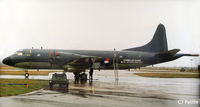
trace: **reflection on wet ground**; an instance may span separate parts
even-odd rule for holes
[[[150,78],[140,77],[132,73],[134,72],[122,71],[124,70],[119,71],[119,81],[115,81],[114,75],[113,71],[104,70],[106,71],[96,71],[94,74],[94,78],[95,80],[91,83],[79,84],[75,84],[72,78],[73,74],[69,73],[67,74],[70,81],[69,91],[64,88],[59,88],[59,86],[55,86],[54,90],[49,90],[48,87],[44,89],[21,95],[8,97],[0,97],[0,103],[1,107],[16,106],[14,107],[37,106],[46,106],[50,107],[65,106],[75,107],[79,106],[84,107],[96,107],[100,106],[109,107],[113,106],[116,107],[132,107],[136,106],[144,107],[148,106],[149,107],[173,107],[177,106],[184,107],[198,107],[200,102],[199,95],[199,87],[200,83],[199,79],[195,78]],[[180,104],[177,102],[181,100],[191,101],[195,101],[198,103],[188,104]]]

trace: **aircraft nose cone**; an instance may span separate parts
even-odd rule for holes
[[[12,64],[11,59],[12,58],[8,57],[4,59],[3,60],[2,62],[7,65],[11,65]]]

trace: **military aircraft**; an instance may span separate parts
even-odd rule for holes
[[[177,53],[181,50],[180,49],[176,49],[168,50],[168,48],[165,28],[163,24],[159,24],[153,38],[150,42],[143,46],[139,47],[126,49],[119,51],[114,50],[112,51],[87,50],[71,50],[49,49],[25,49],[19,50],[12,55],[4,59],[3,58],[3,63],[7,65],[28,69],[62,69],[65,71],[74,73],[75,80],[87,80],[86,69],[90,69],[89,73],[92,77],[93,71],[93,69],[134,69],[151,65],[157,64],[174,60],[183,56],[198,56],[198,54],[185,54]]]

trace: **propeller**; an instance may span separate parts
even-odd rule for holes
[[[53,61],[55,61],[55,56],[56,54],[54,49],[52,53],[52,50],[49,50],[49,59],[50,67],[53,68]]]
[[[114,70],[115,80],[119,80],[118,73],[118,60],[116,50],[114,47],[113,60],[113,64]]]

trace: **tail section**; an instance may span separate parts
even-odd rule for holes
[[[168,48],[167,41],[165,28],[163,24],[159,24],[153,38],[150,42],[143,46],[134,48],[124,49],[127,51],[140,51],[149,52],[160,53],[168,51]]]

